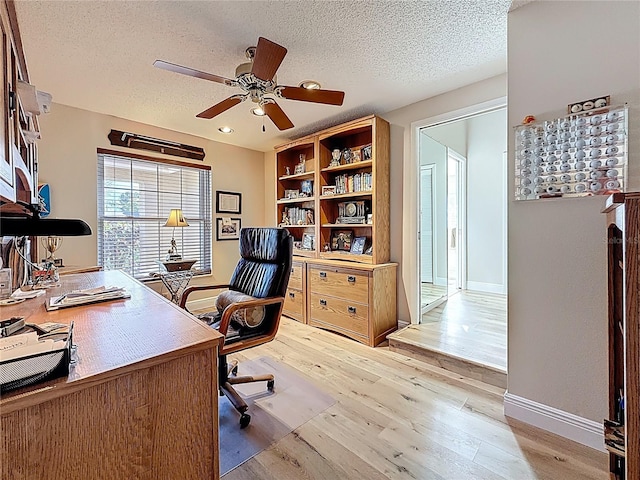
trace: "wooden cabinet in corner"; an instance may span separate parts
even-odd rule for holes
[[[37,91],[30,84],[24,53],[21,48],[22,44],[19,35],[14,3],[9,1],[0,1],[0,8],[0,74],[2,78],[0,92],[0,203],[1,213],[24,213],[28,211],[21,205],[38,203],[37,184],[37,147],[35,142],[39,136],[39,124],[33,108],[37,103]]]

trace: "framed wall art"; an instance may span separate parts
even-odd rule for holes
[[[241,218],[223,218],[216,218],[216,241],[231,240],[238,240],[239,238],[241,227]]]
[[[235,192],[220,191],[216,191],[216,213],[224,213],[241,214],[241,193]]]

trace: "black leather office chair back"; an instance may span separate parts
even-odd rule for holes
[[[230,281],[230,289],[238,291],[256,298],[262,298],[285,295],[291,270],[293,240],[288,230],[280,228],[243,228],[240,233],[240,252],[241,258],[238,263]]]

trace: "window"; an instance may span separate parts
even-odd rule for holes
[[[137,278],[144,278],[159,269],[158,261],[165,260],[174,233],[179,252],[184,259],[198,260],[194,267],[200,273],[211,273],[211,167],[180,162],[135,158],[113,154],[99,148],[98,153],[98,263],[106,270],[121,269]],[[181,208],[189,226],[181,228],[163,227],[172,208]]]

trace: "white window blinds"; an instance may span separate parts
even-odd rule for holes
[[[144,278],[161,268],[158,262],[165,259],[174,234],[179,253],[186,260],[198,260],[194,267],[200,273],[211,273],[211,173],[209,168],[192,167],[183,162],[165,163],[100,153],[98,157],[98,262],[105,270],[122,269],[137,278]],[[181,208],[189,226],[180,228],[163,227],[170,212],[173,208]]]

